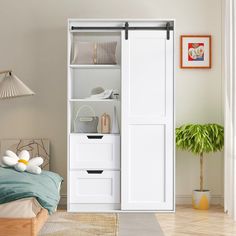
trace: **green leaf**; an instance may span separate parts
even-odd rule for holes
[[[176,128],[176,147],[182,150],[184,150],[194,153],[192,154],[200,155],[206,153],[221,151],[223,149],[224,143],[224,129],[221,125],[217,124],[185,124],[181,126]]]

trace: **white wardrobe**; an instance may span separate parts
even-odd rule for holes
[[[88,211],[93,212],[118,211],[175,211],[175,172],[174,167],[175,161],[174,116],[174,20],[92,20],[70,19],[68,23],[68,151],[68,189],[67,199],[69,212],[81,212]],[[115,54],[116,58],[116,63],[100,63],[95,60],[91,63],[79,63],[75,59],[75,48],[78,43],[92,44],[116,42]],[[79,132],[75,129],[78,113],[85,117],[91,116],[99,118],[98,131],[94,133]],[[110,114],[111,124],[114,118],[118,120],[119,132],[101,133],[101,117],[103,113]],[[97,88],[112,89],[119,95],[107,98],[91,97],[91,90]],[[79,57],[83,55],[83,50],[78,50]],[[114,116],[114,107],[118,113]]]

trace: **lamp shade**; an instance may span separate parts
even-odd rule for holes
[[[10,73],[5,75],[5,76],[0,82],[0,99],[4,99],[8,98],[33,95],[36,94],[29,88],[16,76],[10,72]]]

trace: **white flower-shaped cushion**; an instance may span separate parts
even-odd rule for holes
[[[39,157],[35,157],[30,159],[30,155],[28,151],[26,150],[21,151],[18,157],[14,152],[13,152],[9,150],[8,149],[2,159],[3,164],[4,164],[7,166],[13,167],[18,171],[22,172],[25,171],[35,174],[39,174],[41,173],[41,169],[39,166],[43,164],[43,158]]]

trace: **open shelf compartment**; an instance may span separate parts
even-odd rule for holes
[[[102,134],[101,133],[101,116],[105,113],[109,115],[110,117],[111,122],[111,126],[112,126],[112,122],[114,118],[113,116],[114,112],[114,105],[116,108],[118,121],[119,129],[120,127],[121,121],[120,117],[121,111],[120,106],[122,105],[118,102],[119,103],[105,103],[95,102],[97,103],[86,101],[88,102],[81,101],[78,101],[70,103],[70,116],[71,118],[70,133],[76,134],[82,134],[80,133],[74,132],[74,123],[76,115],[81,106],[85,105],[90,107],[94,110],[95,114],[99,119],[98,126],[98,133],[94,133],[94,135]],[[80,112],[80,116],[84,117],[87,116],[93,116],[92,112],[88,109],[84,109]]]

